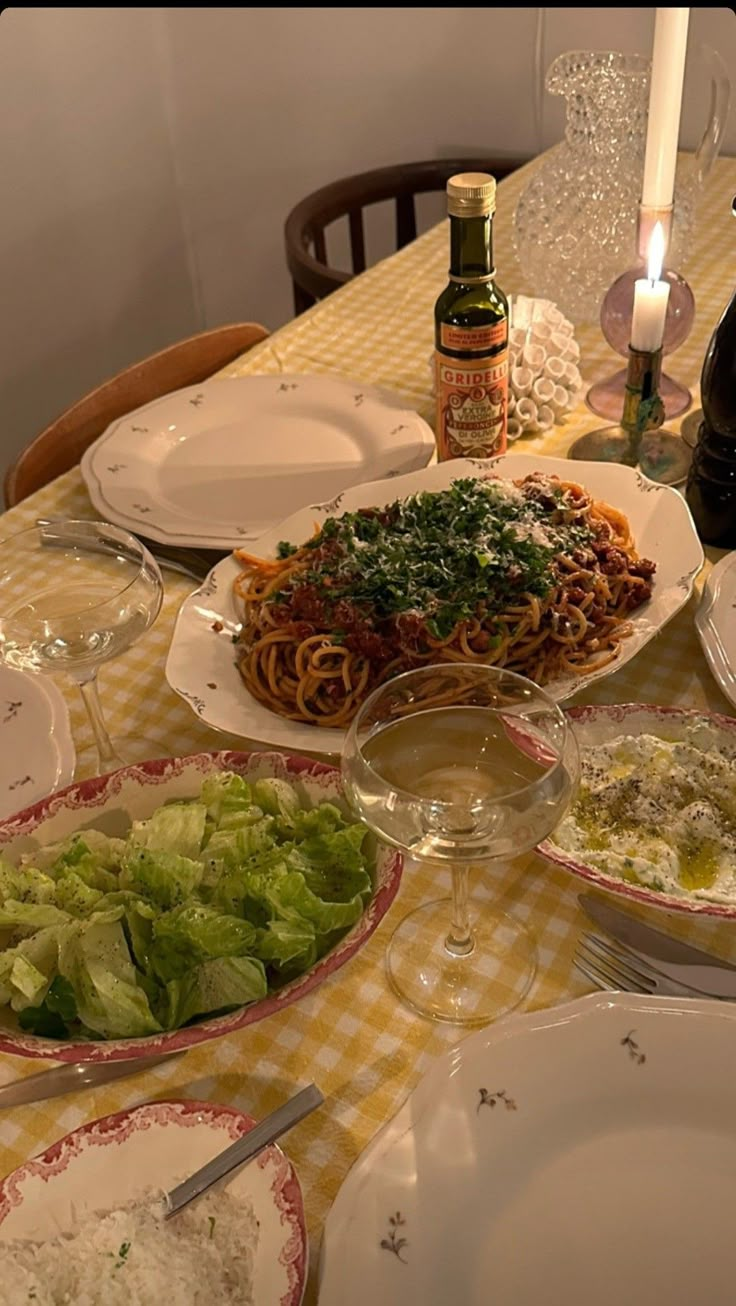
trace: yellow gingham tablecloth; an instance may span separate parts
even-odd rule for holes
[[[312,1077],[325,1093],[326,1106],[290,1134],[285,1144],[298,1169],[306,1202],[313,1266],[306,1302],[316,1302],[316,1262],[324,1220],[346,1172],[380,1126],[394,1113],[433,1057],[459,1039],[458,1031],[423,1021],[401,1006],[388,988],[382,959],[390,933],[404,912],[450,888],[435,873],[410,865],[397,900],[371,941],[355,959],[301,1002],[252,1027],[189,1052],[183,1059],[114,1085],[8,1111],[0,1115],[0,1173],[5,1173],[84,1121],[154,1098],[187,1097],[229,1103],[262,1117]],[[448,240],[444,223],[283,328],[227,370],[230,376],[282,371],[334,373],[395,390],[432,421],[430,360],[433,344],[433,304],[446,279]],[[176,612],[189,587],[186,581],[164,571],[166,596],[157,625],[133,648],[101,670],[99,686],[112,735],[141,734],[161,744],[161,752],[174,755],[243,744],[207,729],[165,683],[164,664]],[[540,970],[525,1007],[543,1008],[582,994],[589,987],[573,970],[574,945],[583,921],[575,900],[580,884],[533,856],[522,863],[477,876],[472,893],[480,901],[492,885],[507,909],[530,927],[538,942]],[[667,367],[695,391],[709,335],[733,288],[735,232],[729,215],[736,186],[736,159],[717,162],[702,196],[690,259],[684,269],[696,297],[697,317],[692,334]],[[731,711],[708,671],[692,624],[696,597],[629,666],[581,695],[581,702],[645,701]],[[46,515],[94,516],[78,470],[71,471],[2,517],[0,532],[4,537]],[[527,292],[512,247],[512,215],[528,168],[500,184],[494,247],[500,282],[506,292]],[[523,438],[513,449],[562,455],[576,436],[602,423],[581,406],[547,438]],[[577,329],[585,382],[605,376],[620,360],[608,349],[597,325]],[[705,923],[686,927],[691,938],[729,953],[730,931]],[[89,728],[76,693],[65,685],[78,750],[91,743]],[[48,1067],[21,1058],[1,1057],[0,1082]]]

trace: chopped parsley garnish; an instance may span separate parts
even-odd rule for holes
[[[325,616],[342,632],[340,600],[346,600],[374,623],[408,612],[420,614],[433,637],[446,638],[459,622],[470,619],[481,609],[486,616],[500,613],[526,593],[545,598],[558,582],[556,556],[589,544],[593,535],[587,524],[574,520],[576,505],[559,481],[531,477],[519,487],[506,480],[458,480],[446,491],[420,493],[381,510],[364,510],[329,519],[305,547],[317,552],[316,565],[289,582],[271,601],[298,605],[299,589],[316,593],[325,604]],[[286,556],[283,542],[279,547],[279,557]]]
[[[297,546],[286,541],[280,541],[277,546],[277,557],[280,559],[285,559],[297,551]]]
[[[126,1261],[131,1245],[130,1241],[124,1241],[119,1248],[117,1255],[118,1259],[115,1265],[115,1270],[122,1268]]]

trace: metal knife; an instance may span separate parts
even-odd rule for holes
[[[676,983],[690,987],[707,996],[719,997],[732,1000],[736,999],[736,966],[659,931],[612,906],[601,898],[588,894],[578,896],[579,904],[589,919],[605,930],[627,948],[649,960],[656,969]]]
[[[93,1087],[147,1071],[154,1066],[184,1056],[182,1052],[162,1056],[104,1062],[90,1062],[59,1065],[50,1070],[31,1075],[0,1087],[0,1109],[44,1100],[69,1093],[87,1087]]]

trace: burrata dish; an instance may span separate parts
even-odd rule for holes
[[[669,741],[652,734],[627,735],[581,748],[581,783],[577,799],[549,841],[553,848],[601,872],[664,894],[723,903],[736,903],[736,743],[728,741],[701,717],[688,726],[679,741]]]

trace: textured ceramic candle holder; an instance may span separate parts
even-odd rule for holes
[[[666,485],[680,484],[686,479],[692,450],[674,433],[661,429],[665,410],[659,390],[661,375],[662,349],[655,351],[642,351],[629,348],[629,359],[624,390],[621,423],[587,433],[575,442],[569,452],[569,457],[578,460],[613,462],[636,467],[651,480]]]

